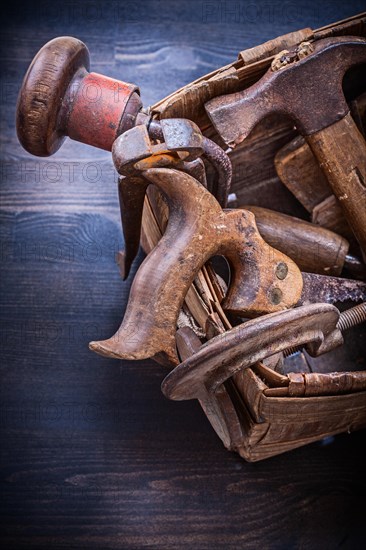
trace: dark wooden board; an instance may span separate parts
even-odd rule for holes
[[[115,178],[110,154],[68,141],[52,159],[33,159],[17,143],[14,126],[16,95],[27,66],[38,49],[50,38],[66,34],[80,37],[90,47],[93,70],[140,84],[145,106],[152,103],[203,74],[234,60],[238,51],[307,25],[315,28],[362,11],[363,2],[255,2],[178,1],[112,2],[60,1],[9,2],[2,20],[1,47],[1,345],[1,527],[3,548],[111,548],[128,549],[151,548],[359,548],[363,539],[365,490],[364,457],[365,432],[340,436],[323,444],[312,445],[257,464],[248,464],[222,447],[196,402],[177,403],[166,401],[159,389],[166,370],[151,361],[131,363],[104,359],[88,351],[88,340],[110,336],[119,324],[126,306],[130,282],[122,283],[113,255],[122,245]]]

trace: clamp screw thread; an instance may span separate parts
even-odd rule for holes
[[[360,324],[366,321],[366,301],[356,306],[341,313],[337,326],[342,332]]]

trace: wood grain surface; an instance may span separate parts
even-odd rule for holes
[[[144,105],[152,104],[183,85],[235,59],[238,52],[288,32],[309,26],[315,28],[362,11],[363,0],[324,2],[276,2],[147,0],[143,2],[59,1],[23,1],[8,2],[1,24],[1,256],[2,266],[1,289],[1,536],[2,548],[88,549],[193,548],[361,548],[363,543],[365,489],[364,456],[365,432],[345,435],[255,464],[249,464],[224,449],[196,402],[170,402],[163,397],[159,386],[167,370],[151,361],[129,362],[104,359],[88,351],[88,341],[109,337],[120,325],[133,275],[123,283],[113,256],[123,246],[116,180],[110,154],[67,140],[56,156],[44,160],[29,156],[17,142],[15,132],[15,103],[21,80],[33,56],[44,43],[58,35],[73,35],[86,42],[91,52],[91,70],[140,85]]]
[[[351,228],[360,245],[364,259],[366,260],[366,190],[365,186],[366,170],[366,150],[364,137],[358,129],[350,113],[348,113],[343,119],[328,127],[306,138],[313,152],[317,157],[334,193]],[[339,144],[344,135],[349,136],[348,150],[347,154]]]

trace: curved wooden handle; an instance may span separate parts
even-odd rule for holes
[[[318,160],[325,174],[354,234],[358,241],[362,250],[365,261],[366,259],[366,143],[349,113],[344,118],[332,125],[305,138]]]
[[[187,174],[171,169],[150,169],[143,172],[143,177],[155,185],[166,195],[169,207],[169,219],[165,234],[140,267],[134,279],[123,323],[115,335],[108,340],[90,343],[91,349],[103,355],[117,358],[138,359],[152,357],[162,352],[172,364],[178,364],[175,342],[175,334],[178,315],[188,290],[198,272],[208,259],[217,254],[222,254],[227,258],[232,268],[232,280],[223,307],[238,315],[251,316],[286,309],[296,304],[300,297],[302,289],[302,275],[293,261],[267,244],[258,233],[253,214],[244,210],[223,211],[214,197],[196,180]],[[134,184],[146,186],[136,178]]]
[[[33,60],[25,76],[18,98],[16,121],[18,138],[23,147],[30,153],[37,156],[50,156],[58,150],[66,136],[76,140],[102,149],[111,150],[114,141],[118,135],[134,125],[136,116],[142,106],[137,86],[94,73],[89,73],[89,51],[84,43],[74,37],[58,37],[44,45]]]

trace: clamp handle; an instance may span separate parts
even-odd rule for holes
[[[89,51],[85,44],[76,38],[66,36],[53,39],[42,47],[33,60],[24,78],[18,98],[16,120],[18,138],[23,147],[30,153],[37,156],[49,156],[56,152],[62,144],[66,136],[78,141],[109,151],[116,137],[134,125],[136,117],[142,106],[138,88],[134,85],[94,73],[89,73]]]

